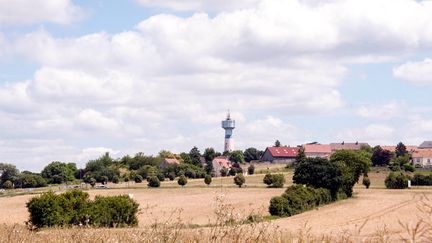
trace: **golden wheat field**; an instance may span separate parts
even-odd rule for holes
[[[112,185],[110,189],[96,189],[88,190],[91,196],[104,195],[131,194],[140,204],[139,226],[137,228],[116,230],[87,229],[83,231],[89,238],[82,238],[83,242],[93,239],[98,243],[112,238],[122,241],[131,241],[131,235],[140,235],[136,242],[145,241],[143,235],[154,235],[154,241],[159,241],[158,235],[166,235],[170,241],[199,241],[216,233],[220,234],[216,239],[235,241],[236,232],[268,232],[255,238],[239,238],[237,242],[265,241],[297,241],[301,236],[305,239],[331,242],[337,239],[346,239],[350,241],[369,239],[377,242],[396,241],[418,237],[420,230],[419,222],[426,222],[432,215],[425,212],[432,203],[432,190],[426,187],[401,190],[392,190],[384,189],[384,179],[387,173],[371,173],[369,176],[372,182],[371,189],[365,189],[360,185],[356,185],[354,198],[339,201],[295,216],[241,226],[223,225],[224,219],[232,217],[237,223],[252,215],[268,216],[267,210],[270,198],[281,194],[285,190],[265,188],[262,182],[263,175],[246,176],[246,185],[242,188],[235,187],[232,182],[232,178],[216,178],[210,187],[204,185],[202,180],[191,180],[183,189],[174,182],[163,182],[161,188],[147,188],[145,183]],[[56,229],[34,233],[25,231],[24,226],[28,216],[25,204],[33,195],[21,195],[8,197],[0,197],[0,224],[15,232],[26,232],[30,238],[40,237],[41,243],[48,239],[64,239],[59,235],[65,235],[69,242],[73,234],[82,235],[79,229],[60,230]],[[286,172],[287,186],[291,184],[292,173]],[[165,225],[162,233],[153,228],[156,225]],[[429,226],[423,234],[432,234],[429,220]],[[103,238],[91,238],[96,231]],[[214,226],[222,226],[215,232]]]

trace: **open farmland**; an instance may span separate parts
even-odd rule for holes
[[[232,184],[232,177],[215,179],[210,187],[205,186],[202,180],[191,180],[183,189],[174,182],[163,182],[161,188],[147,188],[145,183],[137,184],[132,183],[119,185],[120,188],[89,190],[90,196],[104,195],[133,194],[135,199],[140,203],[139,228],[145,227],[156,222],[181,222],[192,227],[206,226],[214,220],[215,216],[214,212],[218,202],[235,207],[235,213],[245,218],[249,213],[268,215],[267,209],[270,198],[281,194],[285,189],[273,189],[265,188],[262,182],[263,175],[247,176],[245,188],[239,188]],[[408,223],[417,220],[420,216],[417,207],[422,197],[426,196],[432,199],[432,190],[428,188],[416,188],[404,190],[390,190],[384,189],[384,179],[387,172],[371,172],[369,176],[372,182],[372,189],[365,189],[360,185],[356,185],[354,198],[340,201],[292,217],[273,220],[272,223],[279,227],[283,232],[295,232],[310,227],[310,233],[318,235],[329,234],[346,231],[352,232],[360,230],[360,234],[366,236],[375,234],[383,230],[392,234],[404,232],[397,220]],[[33,195],[21,195],[17,196],[0,198],[0,224],[23,224],[28,216],[25,204]],[[292,172],[285,172],[287,179],[287,185],[291,184]]]

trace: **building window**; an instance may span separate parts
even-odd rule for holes
[[[420,163],[420,158],[417,158],[417,163]]]
[[[427,159],[427,162],[430,163],[430,159]]]

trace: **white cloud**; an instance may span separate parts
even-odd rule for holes
[[[399,66],[394,68],[393,71],[393,75],[397,78],[409,81],[410,82],[418,84],[432,84],[432,59],[430,59],[426,58],[426,59],[420,62],[408,62]]]
[[[370,105],[364,105],[360,106],[357,110],[357,115],[358,115],[365,118],[378,119],[390,119],[401,116],[405,113],[405,105],[399,102],[394,101],[388,102],[390,103],[379,105],[380,104]]]
[[[0,0],[0,26],[9,25],[13,26],[18,25],[25,25],[44,22],[51,22],[59,24],[68,24],[82,17],[82,10],[70,0],[33,0],[29,1],[25,0]]]
[[[410,51],[430,47],[432,42],[432,2],[404,0],[359,1],[355,0],[334,0],[317,3],[313,0],[303,1],[240,1],[206,2],[189,0],[181,5],[177,2],[160,0],[145,3],[183,10],[221,11],[212,17],[202,12],[188,17],[160,14],[139,22],[134,29],[118,33],[99,32],[77,37],[58,38],[42,29],[10,41],[11,50],[18,56],[27,58],[40,66],[33,76],[24,81],[0,86],[0,128],[5,139],[43,138],[51,141],[60,138],[68,149],[64,154],[81,154],[83,149],[100,147],[130,153],[139,151],[154,153],[164,148],[176,151],[189,150],[193,145],[222,147],[223,134],[219,121],[225,117],[225,110],[230,108],[239,123],[235,131],[238,149],[250,146],[265,147],[279,139],[285,144],[293,145],[316,139],[303,128],[285,121],[280,118],[300,115],[316,118],[344,108],[345,101],[338,88],[349,72],[347,64],[390,60],[399,58]],[[393,128],[382,124],[375,124],[363,128],[349,129],[340,135],[337,139],[377,142],[391,141],[395,134]],[[367,118],[398,117],[397,103],[381,106],[361,106],[357,114]],[[74,19],[52,17],[58,20],[28,18],[33,22],[44,21],[68,23]],[[21,158],[18,152],[15,159]]]
[[[367,142],[371,145],[379,145],[394,144],[395,130],[393,127],[385,124],[371,124],[364,127],[356,128],[346,129],[339,133],[337,136],[340,141],[352,142],[353,141],[363,142]]]
[[[256,5],[260,0],[238,0],[234,1],[228,0],[184,0],[180,1],[172,0],[135,0],[140,4],[146,7],[158,7],[167,8],[179,11],[216,11],[227,10],[240,9],[252,7]]]

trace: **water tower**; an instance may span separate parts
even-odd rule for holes
[[[233,151],[234,149],[234,147],[232,135],[233,130],[235,127],[235,120],[233,120],[230,118],[230,114],[229,110],[227,116],[226,120],[222,121],[222,127],[225,131],[225,136],[224,151]]]

